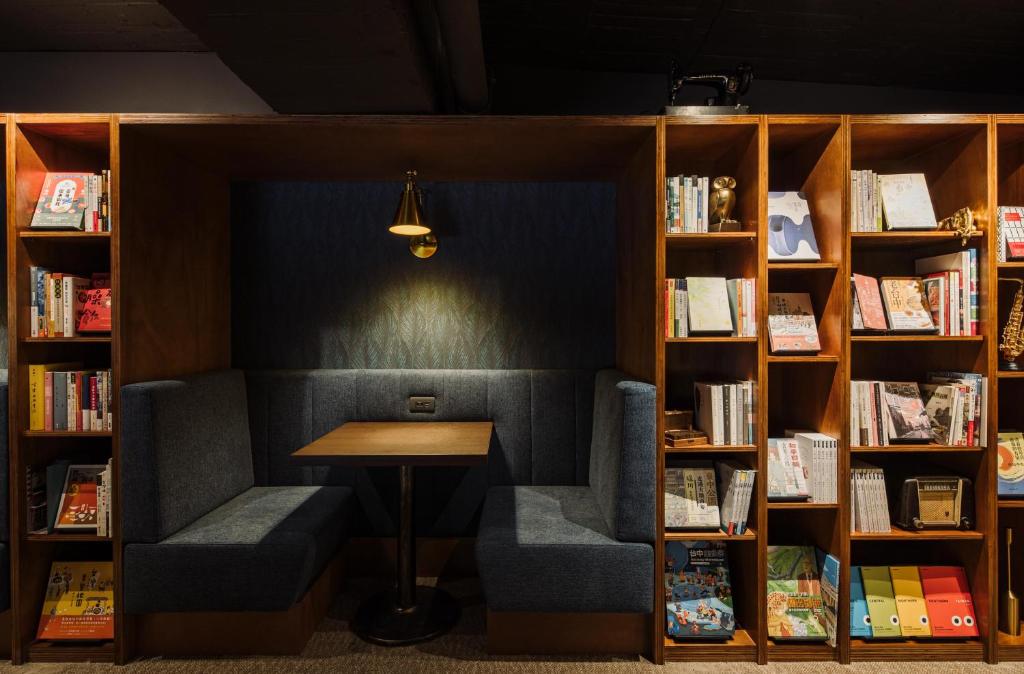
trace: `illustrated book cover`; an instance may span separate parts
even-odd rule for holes
[[[934,332],[936,328],[922,281],[919,277],[883,277],[880,281],[880,289],[891,331]]]
[[[998,495],[1013,498],[1024,498],[1024,436],[1021,432],[1009,431],[998,433]]]
[[[948,638],[978,637],[979,633],[972,598],[963,567],[949,566],[920,566],[919,572],[933,637]]]
[[[768,259],[773,262],[798,261],[819,261],[820,257],[807,200],[803,192],[790,191],[786,192],[768,192]]]
[[[109,561],[87,562],[78,561],[70,562],[56,561],[52,564],[37,631],[37,638],[49,640],[97,640],[114,639],[114,598],[113,563]]]
[[[68,229],[84,229],[84,214],[88,206],[87,184],[88,176],[84,174],[72,173],[47,173],[42,186],[30,227],[35,228]]]
[[[725,277],[686,277],[689,330],[691,334],[708,332],[731,333],[734,329],[729,303]]]
[[[55,529],[95,529],[97,525],[97,477],[105,469],[106,465],[91,465],[71,464],[67,470],[55,525]]]
[[[767,595],[768,631],[770,637],[782,640],[827,640],[827,633],[819,578],[816,566],[815,553],[813,547],[791,546],[768,546],[768,572]]]
[[[871,621],[873,638],[892,638],[902,636],[900,622],[895,600],[892,583],[888,566],[861,566],[861,573],[866,602]]]
[[[901,632],[904,637],[930,637],[931,633],[926,604],[924,597],[918,569],[916,566],[893,566],[889,569]]]
[[[873,277],[857,274],[853,274],[853,278],[857,303],[859,307],[863,329],[870,330],[884,330],[888,328],[885,312],[878,285],[878,281]]]
[[[670,541],[665,543],[665,555],[664,592],[666,604],[667,634],[675,639],[727,639],[733,636],[736,628],[726,544],[720,541]]]
[[[937,230],[937,223],[925,176],[921,173],[882,175],[878,177],[880,184],[882,209],[887,230]]]
[[[817,562],[820,572],[820,584],[828,643],[835,648],[837,641],[839,600],[839,591],[840,563],[838,558],[817,548],[816,553]]]
[[[769,313],[768,321],[770,344],[772,352],[817,352],[821,350],[815,318],[809,293],[769,293],[768,299]]]
[[[721,523],[714,468],[712,461],[692,461],[666,467],[665,472],[665,527],[672,529],[718,529]]]
[[[850,637],[873,638],[870,615],[868,611],[863,586],[861,570],[859,566],[850,566]]]
[[[888,437],[890,441],[931,441],[933,437],[931,423],[922,401],[917,382],[883,382],[883,391],[882,396],[888,423]]]

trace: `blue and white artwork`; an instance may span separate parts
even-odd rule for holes
[[[784,262],[789,261],[817,261],[821,259],[816,240],[806,198],[802,192],[788,191],[790,192],[768,192],[768,261]]]

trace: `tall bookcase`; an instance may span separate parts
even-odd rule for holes
[[[30,467],[42,470],[55,459],[68,459],[75,463],[105,463],[112,457],[115,485],[118,472],[118,431],[62,432],[29,430],[29,364],[79,361],[91,368],[112,368],[114,382],[119,382],[117,357],[119,284],[118,261],[118,129],[116,117],[109,115],[8,115],[7,119],[7,283],[8,313],[11,552],[12,615],[12,658],[15,663],[31,661],[114,661],[118,641],[54,643],[34,639],[52,560],[113,560],[116,591],[121,589],[121,553],[117,491],[113,497],[112,537],[78,533],[31,534],[26,528],[26,471]],[[36,265],[57,271],[87,275],[93,272],[110,272],[113,292],[113,331],[110,336],[31,338],[29,322],[30,286],[29,267]],[[29,224],[47,171],[98,172],[111,169],[111,231],[99,233],[30,230]],[[117,395],[112,408],[117,429]]]

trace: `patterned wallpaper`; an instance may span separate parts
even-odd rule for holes
[[[232,334],[234,366],[246,368],[597,368],[614,364],[614,251],[615,185],[600,183],[424,183],[427,216],[441,240],[437,255],[427,260],[415,259],[407,249],[407,239],[387,232],[403,184],[399,183],[272,183],[235,184],[232,193]]]

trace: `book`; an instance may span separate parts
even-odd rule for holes
[[[817,352],[821,350],[815,318],[809,293],[769,293],[768,298],[769,317],[768,323],[771,352]]]
[[[753,443],[756,414],[756,392],[753,381],[738,381],[736,382],[694,382],[694,416],[696,428],[706,434],[711,445],[738,445]]]
[[[858,298],[855,284],[852,276],[850,280],[852,327],[852,330],[856,331],[865,329],[863,315],[861,311],[860,302]]]
[[[670,541],[665,543],[665,571],[666,631],[669,636],[678,639],[729,639],[734,633],[736,628],[726,544],[719,541]]]
[[[868,533],[888,533],[892,530],[885,483],[884,471],[880,468],[856,460],[851,463],[851,530]]]
[[[870,615],[868,611],[863,586],[860,566],[851,566],[850,571],[850,637],[870,638],[873,636]]]
[[[977,373],[950,371],[927,372],[927,383],[932,384],[953,384],[958,390],[960,402],[954,402],[950,443],[961,446],[987,446],[987,378]]]
[[[837,481],[838,465],[838,439],[826,434],[807,431],[787,431],[786,435],[797,442],[800,458],[803,468],[805,480],[811,501],[817,503],[838,503]]]
[[[820,585],[813,548],[800,546],[768,546],[768,572],[767,595],[768,635],[774,639],[787,640],[827,640],[827,634]]]
[[[885,406],[889,441],[931,441],[933,438],[930,420],[925,410],[917,383],[913,382],[883,382],[883,402]]]
[[[933,440],[937,443],[943,445],[952,445],[956,434],[954,427],[954,414],[960,411],[960,388],[954,385],[925,384],[920,387],[925,403],[925,411],[931,423]]]
[[[932,636],[938,638],[962,638],[979,636],[972,598],[964,569],[956,566],[920,566],[919,570],[920,578],[928,613]]]
[[[46,373],[71,368],[80,367],[80,363],[63,363],[37,364],[29,364],[29,406],[30,412],[29,429],[35,431],[47,430],[45,426],[46,398],[45,377]]]
[[[804,192],[768,192],[768,261],[817,261],[821,259],[815,236],[809,208]]]
[[[768,501],[806,501],[809,497],[809,493],[800,451],[799,444],[794,438],[769,438],[767,442],[768,452]]]
[[[97,476],[107,467],[103,465],[91,465],[71,464],[67,469],[63,489],[58,508],[57,519],[54,526],[57,530],[95,529],[98,525],[97,511]]]
[[[888,326],[885,310],[876,278],[853,273],[853,278],[857,302],[862,318],[863,328],[870,330],[886,330]]]
[[[78,315],[77,331],[81,333],[109,333],[112,329],[111,317],[112,297],[112,292],[110,288],[98,288],[92,287],[79,295],[80,309]]]
[[[734,461],[720,461],[717,465],[720,489],[722,496],[720,510],[720,529],[728,535],[741,535],[745,532],[756,474],[756,470],[749,469]]]
[[[114,596],[113,563],[109,561],[53,561],[51,568],[37,631],[37,639],[48,640],[108,640],[114,637]]]
[[[881,202],[885,224],[889,230],[937,230],[937,223],[925,176],[921,173],[879,175]]]
[[[732,333],[734,328],[730,311],[725,277],[686,277],[689,329],[690,334],[711,332],[718,333]]]
[[[998,493],[999,497],[1024,498],[1024,436],[1021,432],[1009,431],[1001,431],[998,435]]]
[[[714,467],[711,461],[688,461],[665,468],[665,527],[672,529],[718,529],[721,523]]]
[[[897,610],[889,568],[885,566],[860,566],[861,574],[867,607],[871,618],[872,638],[893,638],[902,636],[899,616]]]
[[[756,325],[755,300],[756,294],[755,279],[738,278],[727,280],[727,288],[730,310],[734,327],[733,336],[756,336]]]
[[[905,637],[930,637],[931,633],[926,604],[924,597],[918,569],[914,566],[890,566],[889,570],[892,583],[895,602],[900,624],[901,635]]]
[[[936,298],[946,315],[948,326],[938,323],[940,334],[957,335],[978,335],[977,308],[979,301],[977,279],[977,261],[976,252],[974,248],[964,251],[916,259],[914,268],[916,274],[932,279],[942,279],[942,285],[933,290],[943,292]]]
[[[88,180],[87,174],[73,173],[49,173],[45,176],[30,226],[32,228],[65,229],[76,229],[80,230],[84,228],[84,215],[88,205],[88,197],[86,185]]]
[[[997,227],[998,231],[998,241],[997,262],[1003,262],[1024,258],[1024,207],[1016,206],[999,206],[998,211]]]
[[[827,636],[827,640],[830,646],[835,647],[837,643],[839,598],[839,577],[840,563],[838,558],[817,548],[816,553],[817,563],[820,570],[820,583]]]
[[[880,287],[889,327],[892,331],[935,331],[935,326],[925,293],[924,287],[921,279],[917,277],[883,277],[880,281]]]

